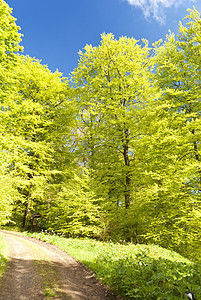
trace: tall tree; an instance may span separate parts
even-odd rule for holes
[[[188,21],[185,27],[180,22],[179,29],[178,39],[176,39],[174,34],[170,33],[167,37],[166,41],[161,45],[156,44],[155,50],[156,54],[155,59],[155,74],[156,82],[162,95],[155,105],[155,118],[153,118],[150,128],[150,138],[147,137],[147,145],[148,153],[145,159],[152,158],[147,175],[153,188],[152,199],[148,206],[152,203],[152,210],[150,210],[150,218],[152,226],[150,228],[150,235],[165,246],[170,245],[178,249],[185,251],[190,249],[198,240],[198,233],[200,210],[200,139],[201,127],[200,114],[201,110],[200,93],[200,68],[201,38],[200,34],[201,30],[201,21],[199,13],[194,9],[190,11],[186,18]]]
[[[88,45],[84,48],[85,52],[80,52],[80,60],[78,66],[72,74],[72,79],[75,86],[76,96],[76,102],[80,110],[79,115],[78,148],[82,155],[80,156],[85,164],[94,171],[95,177],[101,190],[97,191],[119,205],[129,209],[132,200],[133,188],[135,184],[133,176],[136,165],[136,154],[135,143],[142,134],[139,124],[143,114],[143,109],[147,104],[149,97],[151,97],[151,89],[149,79],[148,62],[149,50],[146,40],[143,47],[139,45],[135,39],[123,37],[117,41],[112,34],[103,34],[100,47],[94,47]]]
[[[25,227],[27,220],[30,215],[41,203],[46,202],[48,197],[45,193],[48,190],[47,185],[51,183],[54,177],[59,175],[61,171],[59,164],[64,164],[60,161],[66,161],[68,154],[67,147],[69,132],[69,123],[71,118],[72,112],[68,110],[67,95],[67,86],[66,81],[59,72],[52,73],[46,66],[41,65],[39,61],[31,58],[21,56],[15,71],[16,81],[16,92],[13,100],[7,113],[7,120],[6,131],[12,134],[14,139],[13,158],[11,169],[11,175],[15,178],[14,185],[16,192],[18,192],[18,197],[14,206],[16,216],[24,214],[23,221],[23,227]],[[59,157],[62,151],[63,157]]]
[[[5,1],[1,0],[0,3],[0,26],[1,30],[0,39],[0,96],[0,216],[0,224],[5,223],[9,217],[11,212],[11,205],[13,197],[13,191],[11,187],[11,178],[9,174],[8,175],[10,161],[11,157],[10,152],[10,148],[11,150],[13,145],[12,138],[12,134],[8,134],[5,129],[6,119],[6,114],[9,108],[9,105],[12,100],[15,87],[15,81],[13,75],[16,65],[18,58],[19,57],[15,54],[22,48],[18,45],[21,40],[21,35],[19,32],[19,28],[15,22],[15,18],[11,15],[12,11],[6,3]]]

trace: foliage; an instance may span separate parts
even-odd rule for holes
[[[3,237],[0,237],[0,278],[5,270],[6,265],[8,257],[8,250],[6,242],[3,239]]]
[[[68,106],[66,102],[66,92],[67,94],[66,82],[59,72],[52,73],[46,66],[42,66],[39,61],[31,58],[21,56],[18,60],[18,64],[15,70],[16,89],[13,101],[9,103],[9,109],[4,110],[5,125],[5,132],[13,136],[13,147],[9,149],[11,156],[11,160],[8,174],[14,178],[13,183],[13,188],[15,189],[14,208],[14,216],[13,220],[18,222],[21,221],[24,228],[28,223],[28,219],[41,203],[48,205],[46,198],[47,187],[48,183],[54,182],[55,174],[59,174],[63,171],[58,165],[54,166],[60,151],[63,155],[62,159],[65,160],[68,154],[63,152],[67,150],[65,144],[68,137],[68,124],[60,126],[61,122],[63,123],[63,114],[65,113],[66,122],[69,119],[67,115]],[[17,217],[21,215],[21,220]],[[59,110],[62,105],[62,111]],[[60,150],[57,154],[58,147]]]
[[[21,40],[21,34],[18,32],[20,28],[15,24],[15,18],[11,14],[11,10],[4,0],[0,0],[0,26],[1,30],[0,39],[0,103],[0,216],[0,224],[6,223],[11,214],[12,206],[11,208],[12,203],[13,191],[11,187],[12,180],[10,176],[7,176],[7,165],[10,159],[10,154],[8,151],[8,146],[12,147],[13,143],[12,136],[6,133],[5,126],[5,120],[4,113],[8,104],[12,101],[13,95],[15,89],[14,85],[15,81],[13,77],[13,72],[15,68],[18,58],[16,54],[20,49],[19,43]]]
[[[144,40],[144,46],[140,46],[136,40],[132,38],[122,37],[117,41],[112,34],[103,34],[101,42],[99,47],[93,47],[90,45],[86,45],[83,52],[79,51],[80,59],[78,66],[72,73],[72,81],[74,89],[75,105],[79,108],[78,121],[77,142],[78,152],[81,153],[80,158],[80,163],[84,163],[88,167],[94,171],[94,175],[97,188],[93,187],[101,196],[103,195],[110,204],[115,203],[129,209],[135,187],[136,175],[135,170],[139,167],[137,163],[137,142],[143,134],[143,130],[140,119],[144,117],[145,113],[143,109],[154,96],[154,89],[151,87],[149,79],[149,63],[148,59],[149,53],[148,43]]]
[[[73,71],[69,80],[57,71],[53,73],[39,61],[19,54],[20,33],[10,9],[4,1],[0,0],[0,25],[1,29],[0,68],[0,224],[5,224],[9,220],[16,225],[34,229],[31,217],[33,213],[38,212],[42,215],[37,227],[64,233],[69,236],[92,237],[102,240],[124,240],[136,243],[153,243],[179,252],[188,257],[199,260],[201,220],[200,194],[201,188],[201,150],[200,146],[201,130],[200,78],[201,52],[200,43],[201,21],[200,14],[194,9],[188,11],[185,24],[179,23],[179,36],[169,33],[164,42],[158,41],[151,50],[146,39],[141,44],[133,38],[122,37],[117,39],[111,34],[102,34],[100,45],[96,47],[89,45],[79,52],[80,58],[77,68]]]
[[[90,181],[91,179],[88,169],[83,167],[79,169],[80,174],[73,173],[67,181],[60,188],[57,194],[54,198],[54,202],[51,206],[51,211],[48,216],[48,218],[44,224],[45,228],[49,231],[52,230],[64,233],[69,236],[75,237],[77,236],[84,237],[82,236],[95,237],[99,237],[102,231],[100,218],[102,213],[102,199],[97,198],[91,187]]]
[[[27,232],[26,235],[32,236],[56,245],[90,267],[97,274],[98,278],[117,291],[125,299],[159,299],[163,300],[182,299],[185,291],[189,289],[194,290],[197,295],[201,292],[200,285],[201,265],[193,263],[174,252],[157,246],[143,245],[105,243],[87,239],[76,239],[59,237],[57,234],[49,235],[42,233],[29,234]]]
[[[189,10],[188,20],[185,28],[180,22],[178,38],[177,40],[174,34],[170,33],[162,45],[156,43],[155,48],[155,56],[153,60],[155,67],[154,81],[157,80],[157,85],[161,95],[153,108],[152,119],[150,123],[149,134],[145,140],[147,151],[145,158],[148,167],[146,171],[146,175],[149,180],[149,189],[152,188],[152,195],[149,199],[145,194],[147,201],[144,207],[149,209],[150,213],[150,228],[148,229],[147,240],[174,249],[179,252],[190,256],[195,255],[200,247],[200,238],[199,233],[201,224],[200,219],[200,134],[201,131],[200,122],[200,113],[201,109],[200,102],[200,35],[199,35],[201,23],[199,13],[195,10]],[[152,158],[151,165],[147,162]]]

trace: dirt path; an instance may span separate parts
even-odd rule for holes
[[[15,233],[4,231],[0,231],[0,233],[4,238],[8,244],[10,253],[9,258],[9,266],[1,279],[0,292],[0,300],[21,300],[26,299],[31,300],[50,299],[87,300],[110,300],[119,299],[109,290],[98,282],[97,280],[89,270],[66,253],[54,246],[34,239],[23,237]]]

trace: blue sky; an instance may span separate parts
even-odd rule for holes
[[[21,27],[21,32],[24,36],[21,44],[24,48],[24,53],[41,60],[43,64],[47,64],[49,68],[53,71],[57,69],[66,76],[76,68],[79,57],[77,53],[87,44],[98,46],[100,42],[100,36],[102,32],[113,33],[117,39],[121,36],[133,37],[138,40],[145,38],[149,41],[150,45],[155,41],[160,39],[164,39],[169,29],[173,32],[177,33],[179,20],[181,20],[185,17],[187,8],[192,8],[193,4],[197,10],[201,12],[201,0],[5,0],[13,10],[13,15],[17,19],[16,23]]]

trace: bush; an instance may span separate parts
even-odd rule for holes
[[[108,253],[99,257],[96,262],[98,270],[99,270],[98,275],[104,278],[106,283],[113,288],[117,288],[120,293],[125,299],[174,300],[182,298],[185,291],[188,290],[193,290],[197,293],[200,293],[201,289],[200,287],[201,283],[201,267],[192,263],[179,262],[173,261],[160,257],[156,259],[156,258],[149,257],[145,251],[138,252],[135,257],[131,255],[125,255],[124,257],[116,258],[108,252]]]

